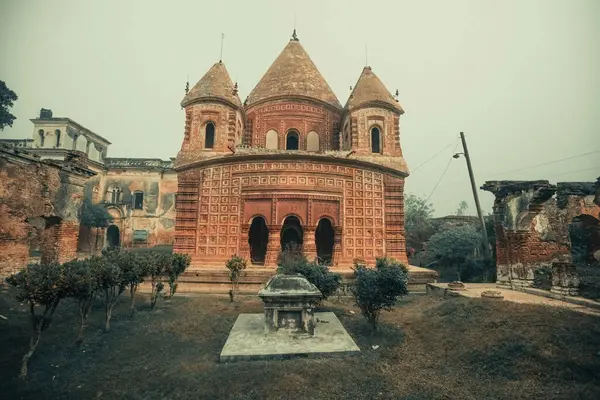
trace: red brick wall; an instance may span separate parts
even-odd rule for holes
[[[406,263],[404,237],[403,180],[385,176],[381,173],[355,167],[337,165],[333,162],[295,161],[231,162],[217,166],[183,171],[178,174],[179,183],[176,224],[175,251],[192,254],[194,265],[221,265],[234,254],[246,254],[248,245],[248,226],[252,218],[259,215],[264,217],[268,226],[275,234],[269,236],[270,240],[276,237],[285,217],[292,214],[298,217],[302,225],[310,229],[315,228],[320,218],[329,217],[338,231],[337,263],[341,267],[350,267],[354,258],[361,258],[371,263],[386,253]],[[274,243],[271,249],[280,248],[279,244]]]
[[[265,147],[266,141],[266,133],[270,130],[278,131],[278,139],[279,149],[285,149],[286,138],[287,132],[291,129],[298,131],[300,137],[299,150],[306,150],[306,137],[310,131],[316,131],[319,135],[319,150],[339,150],[338,136],[340,120],[340,112],[320,103],[307,100],[277,100],[267,102],[251,108],[247,112],[247,125],[251,132],[247,137],[250,141],[243,144],[255,147]]]
[[[4,275],[24,267],[29,259],[30,242],[36,234],[36,228],[26,220],[40,217],[57,221],[63,221],[63,228],[55,234],[55,228],[37,230],[42,233],[41,248],[44,259],[57,258],[63,260],[72,258],[76,253],[79,225],[77,212],[81,205],[82,187],[61,181],[61,174],[69,174],[59,167],[38,161],[29,156],[0,151],[0,275]]]

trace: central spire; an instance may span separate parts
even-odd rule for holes
[[[297,97],[314,99],[328,104],[338,109],[342,108],[337,98],[297,38],[295,30],[294,35],[249,95],[247,99],[247,106],[273,99],[289,97]]]

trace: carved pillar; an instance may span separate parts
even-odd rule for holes
[[[241,230],[239,240],[239,255],[243,258],[247,260],[249,264],[251,264],[251,260],[249,240],[249,234],[250,224],[241,224]]]
[[[314,226],[304,226],[303,229],[303,252],[309,261],[313,261],[317,254],[315,237],[316,227]]]
[[[267,249],[265,259],[265,266],[276,266],[277,258],[281,248],[281,226],[277,225],[268,225],[269,234],[268,239]]]
[[[335,267],[335,265],[336,267],[340,261],[341,263],[342,245],[342,227],[338,226],[337,226],[335,227],[334,228],[334,239],[332,259],[331,265]]]

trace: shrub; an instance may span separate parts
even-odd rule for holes
[[[542,267],[534,270],[534,274],[533,287],[545,290],[550,290],[552,286],[552,267]]]
[[[113,309],[121,295],[127,286],[127,282],[124,277],[123,271],[119,268],[116,253],[111,253],[110,257],[101,257],[95,258],[91,265],[91,269],[99,291],[103,297],[105,312],[105,330],[107,333],[110,329],[110,321]]]
[[[189,266],[191,262],[191,257],[187,254],[177,253],[172,254],[172,262],[167,272],[169,278],[168,282],[169,286],[169,297],[172,297],[175,293],[177,289],[178,284],[177,283],[178,278]]]
[[[234,254],[231,259],[227,261],[226,266],[229,270],[229,276],[232,286],[230,290],[230,300],[233,302],[236,293],[238,288],[239,283],[239,279],[243,270],[247,267],[247,263],[245,259]]]
[[[361,312],[374,331],[376,331],[379,317],[382,310],[392,311],[398,297],[408,294],[407,285],[408,274],[407,267],[393,260],[385,258],[377,258],[375,268],[369,268],[362,264],[356,263],[354,268],[356,279],[355,283],[351,290],[354,296],[356,305],[361,309]]]
[[[81,343],[83,340],[83,335],[88,315],[91,309],[92,304],[98,292],[98,286],[94,276],[92,264],[98,262],[99,257],[92,257],[85,260],[75,260],[68,262],[63,265],[64,280],[64,284],[67,297],[73,298],[78,301],[78,308],[80,315],[80,321],[76,343]]]
[[[148,274],[151,280],[151,309],[153,310],[161,293],[164,288],[164,284],[162,280],[163,275],[167,273],[172,264],[172,254],[167,253],[149,252],[147,258]]]
[[[337,273],[332,273],[326,265],[313,262],[309,262],[299,249],[290,248],[280,254],[278,260],[278,273],[285,274],[301,274],[310,282],[316,286],[322,293],[324,300],[337,291],[341,285],[342,281],[341,275]]]
[[[42,332],[49,327],[54,313],[59,303],[67,294],[65,290],[63,270],[61,266],[57,264],[32,264],[6,279],[7,283],[17,289],[17,300],[22,301],[26,301],[29,305],[31,321],[30,341],[29,348],[22,360],[20,373],[20,377],[24,379],[27,377],[28,366],[28,362],[36,349],[41,337]],[[44,310],[40,312],[36,307],[40,307]]]

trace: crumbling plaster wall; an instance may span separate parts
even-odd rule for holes
[[[118,227],[121,237],[121,245],[127,247],[149,247],[161,245],[172,245],[174,240],[175,216],[175,195],[177,188],[177,174],[171,170],[166,171],[140,168],[133,169],[110,169],[86,184],[85,195],[97,203],[103,203],[114,218],[113,224]],[[92,246],[95,246],[95,230],[82,229],[82,239],[79,246],[80,251],[89,252],[90,235]],[[143,191],[143,206],[141,210],[133,208],[133,196],[136,191]],[[108,189],[115,186],[121,190],[120,197],[118,203],[113,203]],[[136,231],[147,231],[148,235],[146,241],[134,241],[134,233]],[[98,247],[103,248],[105,241],[105,232],[101,231]]]

